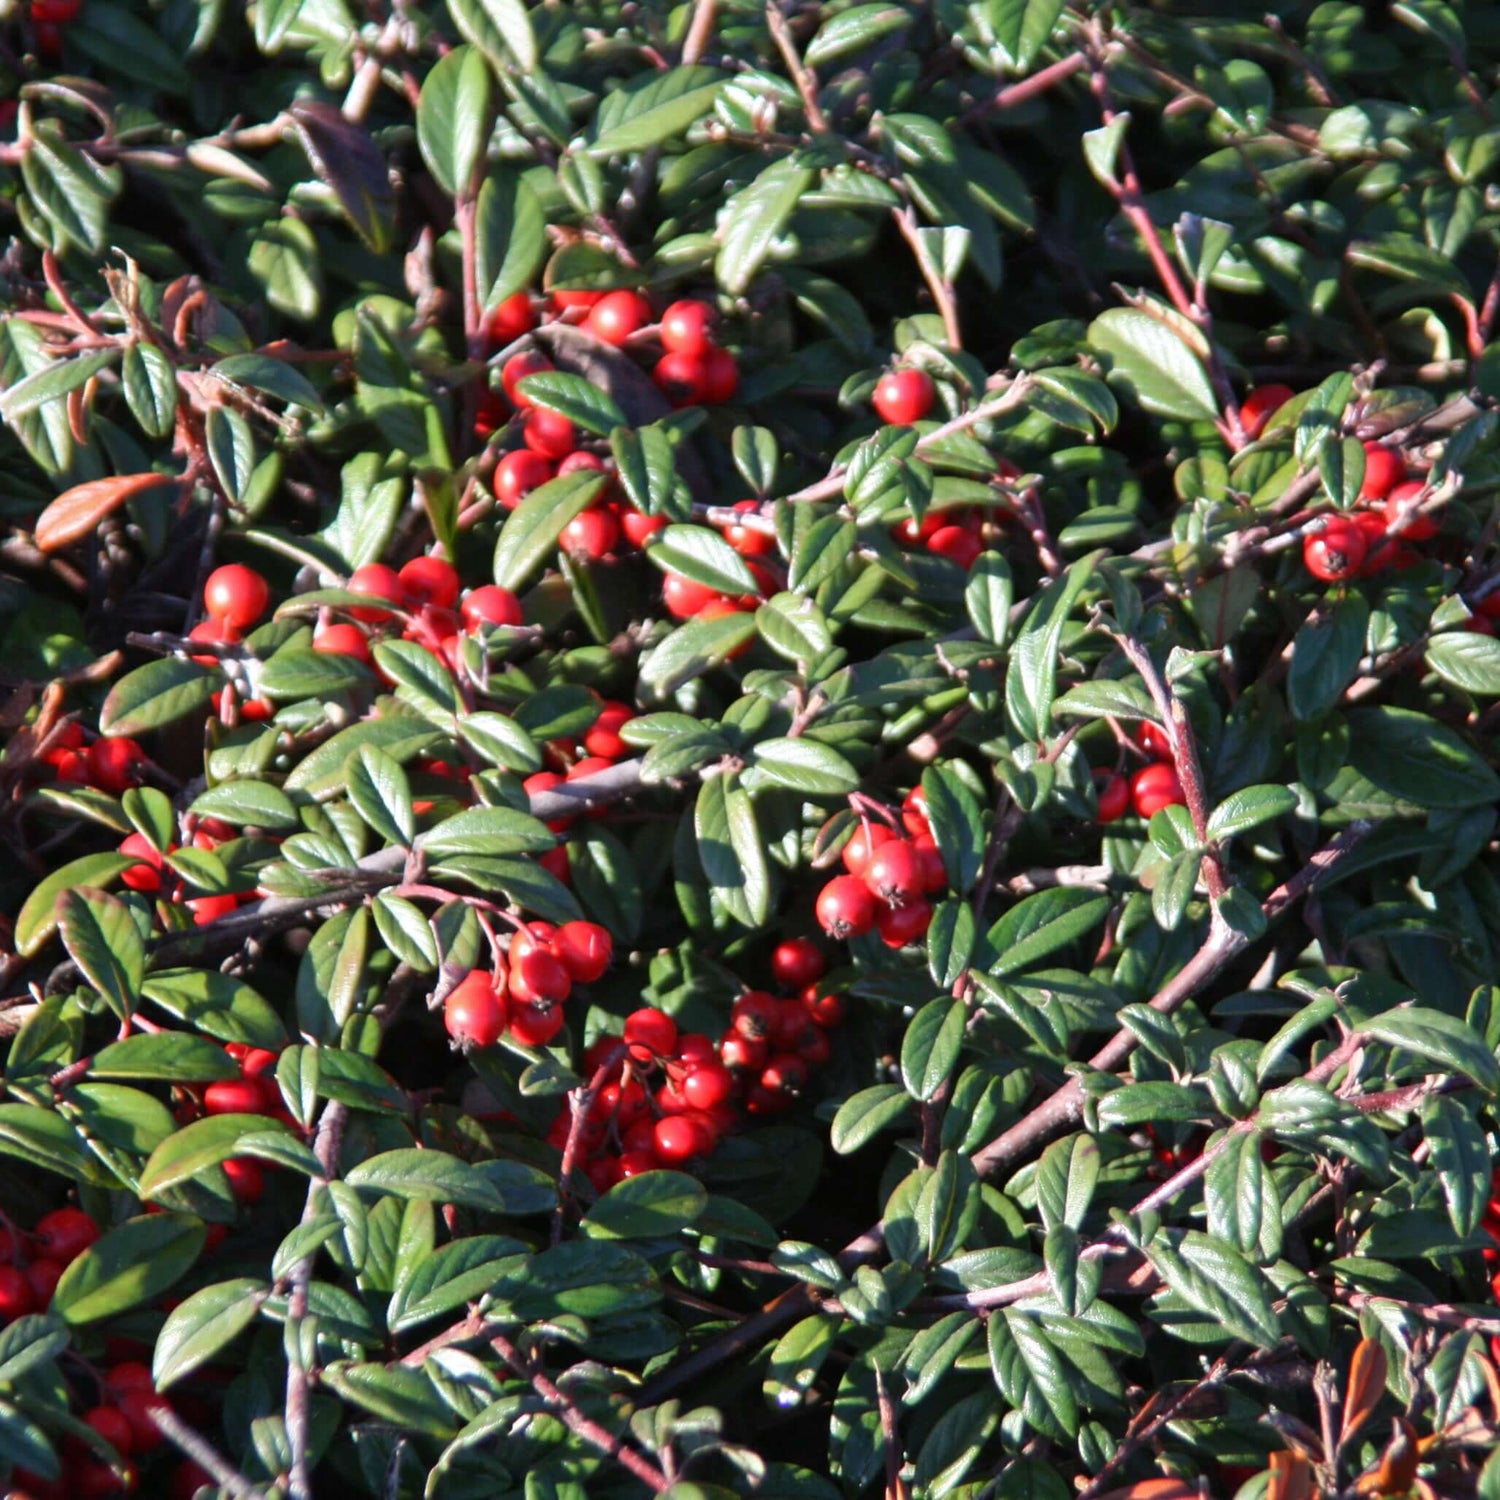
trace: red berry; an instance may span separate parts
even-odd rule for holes
[[[738,390],[740,377],[738,361],[729,350],[711,346],[702,356],[704,367],[703,379],[704,389],[702,399],[706,404],[719,405],[732,401]]]
[[[869,932],[874,925],[876,914],[876,901],[863,881],[853,875],[837,876],[822,888],[816,902],[816,915],[820,924],[830,937],[841,940]]]
[[[408,603],[418,606],[431,605],[443,610],[451,610],[457,605],[461,589],[461,583],[458,573],[450,563],[432,556],[420,556],[406,563],[399,571],[398,577]]]
[[[771,957],[771,971],[776,983],[788,989],[801,990],[817,982],[826,973],[827,961],[822,951],[813,939],[803,937],[784,940],[774,950]]]
[[[1422,481],[1405,481],[1394,486],[1385,499],[1382,512],[1384,524],[1388,529],[1401,518],[1403,511],[1423,494],[1426,488]],[[1440,529],[1438,520],[1431,515],[1414,513],[1407,516],[1399,534],[1405,541],[1416,542],[1433,538]]]
[[[903,825],[913,837],[931,833],[931,829],[925,793],[919,784],[911,790],[903,800],[901,810]]]
[[[733,1089],[733,1079],[727,1067],[719,1060],[698,1063],[686,1073],[681,1084],[681,1092],[694,1109],[711,1110],[728,1101]]]
[[[909,425],[925,418],[932,408],[935,398],[935,388],[931,378],[924,370],[907,369],[887,373],[879,379],[871,401],[882,420],[893,425]]]
[[[670,353],[697,355],[704,353],[712,345],[711,333],[714,320],[714,310],[708,303],[686,299],[672,303],[663,313],[660,323],[660,336],[663,347]]]
[[[1259,436],[1276,410],[1296,395],[1291,387],[1283,384],[1268,384],[1256,387],[1249,392],[1240,408],[1241,423],[1247,437],[1253,440]]]
[[[1333,516],[1326,521],[1321,530],[1303,538],[1303,563],[1314,577],[1324,582],[1341,581],[1357,574],[1365,559],[1368,548],[1366,536],[1355,522],[1344,516]]]
[[[611,553],[620,539],[620,525],[613,511],[607,508],[586,511],[573,518],[563,529],[559,540],[562,549],[573,555],[596,561]]]
[[[163,855],[141,834],[137,832],[126,836],[119,846],[119,852],[131,856],[139,861],[121,873],[121,883],[131,890],[149,894],[159,891],[162,883]]]
[[[649,1171],[658,1170],[660,1166],[654,1151],[654,1128],[652,1134],[652,1149],[625,1150],[618,1159],[618,1170],[620,1178],[630,1178]]]
[[[514,1040],[523,1046],[540,1047],[548,1045],[562,1029],[564,1018],[561,1007],[549,1004],[522,1003],[511,1007],[508,1031]]]
[[[619,731],[622,726],[638,716],[629,704],[607,700],[603,705],[599,716],[584,736],[583,744],[589,754],[611,760],[618,760],[627,754],[629,748],[620,736]]]
[[[194,898],[186,901],[183,906],[192,914],[194,924],[198,926],[206,926],[234,912],[238,906],[238,898],[230,893],[225,893]]]
[[[31,1286],[25,1272],[14,1266],[0,1266],[0,1325],[34,1311],[35,1303]]]
[[[806,1026],[798,1038],[794,1048],[795,1053],[810,1069],[821,1067],[827,1063],[832,1054],[832,1044],[826,1032],[814,1023]]]
[[[1144,751],[1154,759],[1163,760],[1171,760],[1173,756],[1172,746],[1170,737],[1164,728],[1150,721],[1143,721],[1137,735],[1138,742]]]
[[[948,875],[941,853],[934,838],[929,834],[922,834],[913,839],[912,848],[918,862],[922,891],[930,893],[948,889]]]
[[[816,1026],[827,1030],[842,1023],[845,1005],[842,995],[830,993],[820,993],[811,985],[799,998],[804,1010]]]
[[[654,1154],[662,1164],[669,1166],[678,1165],[702,1153],[702,1133],[696,1122],[684,1115],[670,1115],[657,1121],[653,1129]]]
[[[466,976],[444,1000],[444,1023],[450,1038],[464,1046],[489,1046],[498,1041],[506,1029],[507,1020],[505,996],[502,988],[497,987],[494,974],[476,969]]]
[[[1367,441],[1364,445],[1366,460],[1365,472],[1358,499],[1366,501],[1383,500],[1398,483],[1405,479],[1407,472],[1405,462],[1399,451],[1374,441]]]
[[[406,592],[400,576],[395,569],[380,563],[367,563],[356,569],[350,576],[347,586],[350,592],[386,600],[397,606],[404,604]],[[348,612],[353,618],[364,623],[379,624],[388,622],[393,616],[391,611],[367,605],[349,606]]]
[[[955,526],[943,526],[933,533],[926,543],[927,549],[931,554],[945,558],[965,571],[969,570],[984,550],[982,541],[966,528]]]
[[[1148,818],[1164,807],[1182,804],[1183,795],[1181,785],[1174,766],[1164,763],[1154,763],[1136,772],[1131,782],[1131,800],[1137,816]]]
[[[1109,823],[1118,820],[1129,808],[1131,801],[1131,786],[1124,776],[1105,770],[1095,770],[1094,775],[1096,787],[1098,810],[1098,820],[1102,823]]]
[[[640,293],[632,290],[619,290],[605,295],[591,308],[583,326],[595,337],[606,343],[617,347],[625,344],[631,336],[651,323],[652,314],[650,304]]]
[[[204,583],[204,608],[209,617],[239,629],[246,629],[261,617],[269,603],[269,587],[265,579],[255,570],[240,564],[228,564],[215,569]]]
[[[600,291],[579,289],[571,290],[564,289],[551,291],[550,296],[553,306],[560,311],[576,308],[590,309],[602,300],[608,294]]]
[[[655,1007],[644,1007],[632,1013],[625,1021],[623,1035],[630,1048],[630,1055],[637,1063],[649,1064],[657,1057],[671,1057],[677,1044],[678,1029],[671,1017]]]
[[[279,1053],[267,1049],[249,1048],[240,1060],[242,1075],[246,1077],[262,1077],[274,1072],[279,1062]]]
[[[554,477],[554,466],[548,459],[528,448],[522,448],[505,454],[498,463],[494,475],[494,489],[497,498],[506,509],[515,510],[524,497]]]
[[[753,990],[743,994],[736,999],[731,1009],[731,1028],[734,1033],[751,1040],[763,1040],[773,1032],[780,1014],[780,1003],[775,996],[765,991]]]
[[[101,1500],[132,1491],[136,1487],[137,1477],[133,1466],[125,1463],[123,1477],[104,1461],[90,1457],[82,1457],[69,1464],[67,1474],[70,1500]]]
[[[211,1083],[205,1088],[203,1096],[204,1113],[208,1115],[241,1114],[262,1114],[278,1101],[278,1091],[268,1078],[242,1078],[237,1080],[222,1080]]]
[[[264,1176],[260,1164],[251,1158],[228,1158],[221,1164],[229,1180],[233,1195],[238,1202],[252,1206],[261,1199],[264,1189]]]
[[[130,737],[100,738],[88,747],[86,758],[88,780],[99,789],[117,796],[138,783],[140,768],[148,762],[142,747]]]
[[[486,316],[483,329],[485,338],[495,349],[504,347],[537,327],[537,318],[528,292],[518,291],[502,301]]]
[[[501,374],[502,386],[507,397],[516,408],[526,408],[532,405],[531,399],[520,388],[520,382],[529,376],[550,371],[555,367],[547,357],[536,351],[528,351],[513,356],[504,363]]]
[[[613,942],[608,930],[595,923],[580,920],[564,923],[558,928],[554,939],[557,956],[573,980],[583,983],[594,983],[605,973],[613,957]]]
[[[865,875],[875,850],[898,837],[892,828],[882,822],[871,820],[861,823],[843,847],[842,854],[843,863],[850,874],[861,878]]]
[[[907,900],[903,905],[883,907],[877,914],[876,927],[882,939],[889,948],[901,948],[925,935],[932,918],[932,905],[923,898]]]
[[[509,589],[492,584],[478,587],[467,594],[461,604],[461,614],[465,628],[476,633],[482,626],[520,626],[524,621],[523,611],[517,596]]]
[[[48,1257],[40,1257],[32,1260],[24,1271],[34,1309],[43,1309],[49,1305],[56,1287],[65,1269],[62,1261]]]
[[[923,877],[919,858],[908,841],[891,839],[874,850],[865,868],[863,878],[868,889],[880,900],[892,906],[899,906],[923,889]]]
[[[622,508],[619,518],[626,538],[634,546],[638,548],[644,547],[649,538],[668,524],[665,515],[648,515],[631,507]]]
[[[770,533],[735,523],[725,528],[724,537],[737,552],[746,557],[763,556],[773,553],[776,548],[775,538]],[[760,502],[751,499],[736,502],[733,509],[746,514],[759,514]]]
[[[548,408],[533,406],[526,416],[522,430],[523,442],[528,449],[552,461],[568,457],[576,447],[577,434],[574,424],[565,416]]]
[[[684,620],[698,616],[708,604],[723,597],[711,588],[677,573],[668,572],[664,575],[662,587],[663,604],[667,611],[677,619]]]
[[[235,627],[214,619],[206,619],[196,623],[188,633],[188,641],[208,644],[237,645],[243,638],[242,632]],[[198,665],[212,667],[218,665],[222,659],[219,655],[212,653],[193,654],[191,659]]]
[[[748,1036],[733,1031],[722,1038],[719,1048],[721,1058],[725,1066],[733,1070],[758,1070],[763,1064],[769,1050],[766,1041],[762,1038]]]
[[[170,1500],[193,1500],[199,1490],[205,1488],[212,1489],[216,1482],[210,1473],[194,1461],[184,1460],[173,1472],[170,1482]]]
[[[133,1435],[130,1423],[115,1406],[101,1405],[82,1412],[81,1420],[115,1449],[121,1456],[128,1456],[133,1450]]]
[[[674,407],[683,407],[708,402],[711,385],[707,361],[707,351],[698,353],[674,352],[665,354],[657,363],[653,371],[653,380]]]
[[[32,1233],[32,1241],[41,1256],[51,1258],[65,1265],[69,1264],[99,1239],[101,1230],[91,1216],[77,1208],[65,1207],[50,1212],[39,1219]]]
[[[117,1406],[129,1425],[131,1432],[131,1453],[144,1454],[158,1448],[164,1439],[150,1414],[153,1409],[171,1409],[170,1404],[161,1396],[149,1388],[126,1391],[117,1397]]]
[[[333,623],[322,626],[315,631],[312,645],[314,650],[326,654],[346,655],[368,664],[372,660],[369,640],[357,625],[346,623]]]
[[[34,23],[55,26],[63,26],[75,20],[81,12],[83,0],[32,0],[31,9],[31,16]]]
[[[557,471],[559,476],[577,472],[608,473],[609,469],[604,460],[595,454],[584,450],[575,450],[564,457],[558,464]]]
[[[149,1367],[138,1361],[125,1361],[111,1367],[105,1372],[104,1383],[107,1389],[118,1397],[128,1392],[155,1391],[154,1380]]]
[[[518,957],[512,947],[509,991],[512,998],[523,1004],[550,1005],[566,1000],[571,990],[571,978],[561,961],[552,953],[538,949],[524,952]]]
[[[807,1078],[807,1067],[801,1057],[793,1053],[776,1053],[768,1059],[759,1079],[761,1087],[770,1092],[796,1096],[805,1085]]]

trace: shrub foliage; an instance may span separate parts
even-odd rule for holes
[[[18,0],[2,7],[6,237],[0,343],[4,908],[0,1162],[0,1472],[23,1495],[557,1497],[1187,1500],[1191,1495],[1500,1497],[1491,1189],[1500,1085],[1497,459],[1500,10],[1459,0],[1177,5],[1050,0],[695,0],[686,4],[484,0]]]

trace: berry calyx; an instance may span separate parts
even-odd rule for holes
[[[1303,538],[1303,563],[1315,578],[1327,582],[1343,581],[1356,575],[1364,562],[1368,549],[1368,541],[1362,529],[1349,517],[1335,516],[1328,519],[1320,530]]]

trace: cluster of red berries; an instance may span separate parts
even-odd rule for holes
[[[713,339],[714,311],[708,303],[690,299],[673,302],[656,321],[650,301],[639,291],[626,289],[610,292],[553,292],[544,309],[544,318],[578,322],[589,334],[614,347],[655,342],[663,350],[653,369],[654,381],[675,407],[729,402],[738,390],[739,370],[734,355]],[[535,404],[520,384],[527,378],[555,368],[540,350],[511,355],[500,369],[501,393],[485,387],[475,419],[475,435],[485,442],[510,424],[518,432],[521,444],[500,456],[493,475],[494,495],[506,509],[515,509],[526,495],[557,476],[585,470],[608,474],[611,466],[604,456],[581,446],[576,425],[563,413]],[[615,552],[624,542],[637,548],[666,523],[664,517],[646,515],[630,505],[610,486],[589,509],[567,523],[559,544],[572,554],[597,561]],[[490,346],[502,349],[538,326],[538,310],[529,293],[519,292],[500,304],[485,324]]]
[[[63,1207],[44,1215],[29,1234],[22,1234],[8,1226],[0,1230],[0,1323],[6,1323],[24,1314],[45,1309],[65,1268],[99,1238],[100,1230],[92,1218],[81,1210]]]
[[[1440,529],[1437,520],[1414,509],[1428,490],[1424,480],[1411,477],[1405,458],[1398,449],[1373,439],[1364,443],[1365,469],[1355,509],[1348,513],[1329,516],[1303,539],[1303,562],[1308,571],[1321,582],[1338,582],[1376,576],[1389,570],[1406,570],[1422,560],[1415,544],[1435,537]],[[1260,385],[1249,393],[1240,413],[1247,435],[1253,438],[1261,433],[1273,414],[1296,394],[1287,385]],[[1493,634],[1490,612],[1482,610],[1467,623],[1471,629]]]
[[[213,894],[182,900],[184,885],[166,859],[181,846],[170,843],[165,850],[158,849],[143,833],[135,832],[125,836],[117,850],[137,861],[121,873],[120,882],[129,889],[148,895],[157,896],[174,905],[181,903],[192,916],[195,925],[204,926],[233,911],[243,901],[254,899],[255,892]],[[236,836],[234,828],[218,819],[205,818],[196,821],[190,840],[190,847],[210,851]]]
[[[139,743],[131,737],[99,737],[88,743],[83,728],[71,721],[60,726],[51,746],[37,760],[50,769],[58,783],[89,786],[114,796],[141,784],[143,768],[149,764],[149,758]]]
[[[732,1005],[729,1026],[717,1041],[705,1033],[681,1033],[674,1019],[656,1007],[643,1007],[626,1018],[621,1036],[601,1036],[585,1052],[583,1062],[589,1078],[603,1071],[604,1078],[578,1128],[579,1165],[597,1192],[603,1193],[620,1180],[659,1168],[683,1169],[711,1155],[724,1137],[739,1129],[743,1115],[766,1117],[790,1108],[832,1052],[828,1032],[843,1020],[843,998],[819,990],[827,960],[815,941],[795,937],[779,944],[771,956],[771,972],[781,995],[765,990],[744,991]],[[549,1129],[548,1141],[563,1152],[573,1131],[573,1112],[565,1105]]]
[[[462,1047],[492,1045],[508,1034],[521,1046],[542,1047],[554,1040],[564,1023],[562,1005],[570,996],[574,983],[592,984],[602,976],[613,958],[613,942],[606,929],[589,921],[570,921],[559,926],[543,921],[531,921],[515,931],[505,958],[495,954],[492,968],[472,970],[444,1000],[444,1022],[449,1035]]]
[[[1173,762],[1170,738],[1161,727],[1147,721],[1141,728],[1136,742],[1148,758],[1148,764],[1129,775],[1101,768],[1094,771],[1099,822],[1113,823],[1131,810],[1146,820],[1165,807],[1183,804],[1183,790]]]
[[[924,792],[918,786],[904,799],[898,816],[873,804],[863,805],[859,824],[841,849],[846,874],[833,877],[820,891],[815,904],[816,918],[828,936],[841,941],[876,930],[887,946],[897,950],[924,937],[933,916],[930,896],[948,888],[948,877],[929,822]]]

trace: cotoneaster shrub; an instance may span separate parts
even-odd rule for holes
[[[1500,1497],[1496,1160],[1500,955],[1497,365],[1500,11],[1480,4],[1062,5],[1062,0],[526,5],[519,0],[16,0],[0,13],[3,189],[0,877],[0,1474],[13,1496],[709,1497],[1106,1500]]]

